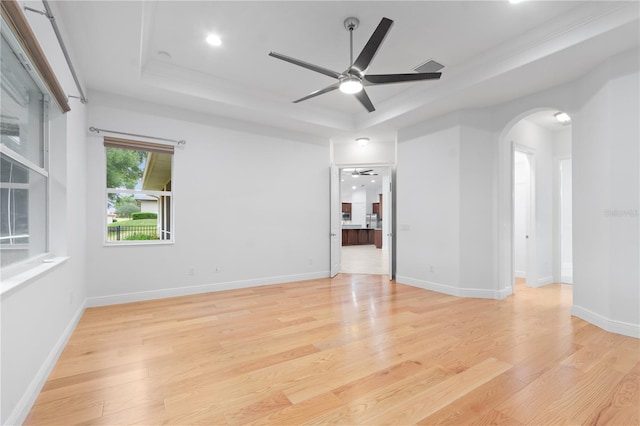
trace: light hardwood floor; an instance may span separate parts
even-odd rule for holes
[[[640,423],[640,340],[606,332],[570,315],[571,288],[555,284],[533,290],[519,285],[514,295],[504,300],[463,299],[389,282],[384,276],[342,274],[333,280],[324,279],[89,309],[84,314],[27,419],[26,424],[109,424],[222,424],[456,424],[595,424],[628,425]]]

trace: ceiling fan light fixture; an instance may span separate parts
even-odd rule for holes
[[[358,78],[352,76],[340,78],[339,90],[344,93],[349,94],[354,94],[359,92],[364,88],[361,82]]]
[[[369,142],[369,138],[364,137],[360,137],[356,139],[356,141],[360,147],[365,147]]]

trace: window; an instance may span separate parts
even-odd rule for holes
[[[169,145],[105,137],[104,142],[106,153],[106,202],[107,222],[105,240],[107,244],[173,242],[172,223],[172,168],[174,147]]]
[[[8,30],[3,19],[2,26],[1,92],[0,111],[0,264],[2,268],[45,254],[48,250],[48,127],[49,95],[15,38]]]

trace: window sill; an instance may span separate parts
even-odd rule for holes
[[[176,242],[168,240],[147,240],[137,241],[128,241],[127,242],[123,241],[114,243],[115,242],[103,242],[104,247],[120,247],[143,246],[153,246],[172,245]]]
[[[34,266],[23,272],[21,272],[8,278],[2,278],[0,285],[0,295],[4,295],[9,292],[38,278],[47,272],[66,262],[69,258],[65,256],[66,257],[50,257],[33,263]]]

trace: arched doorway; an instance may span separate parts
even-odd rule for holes
[[[515,292],[517,282],[528,287],[538,287],[557,282],[571,282],[571,178],[570,170],[572,137],[570,120],[560,121],[562,110],[554,108],[539,108],[526,111],[509,122],[500,135],[499,160],[499,174],[500,178],[498,199],[499,207],[499,278],[501,288],[509,288]]]

